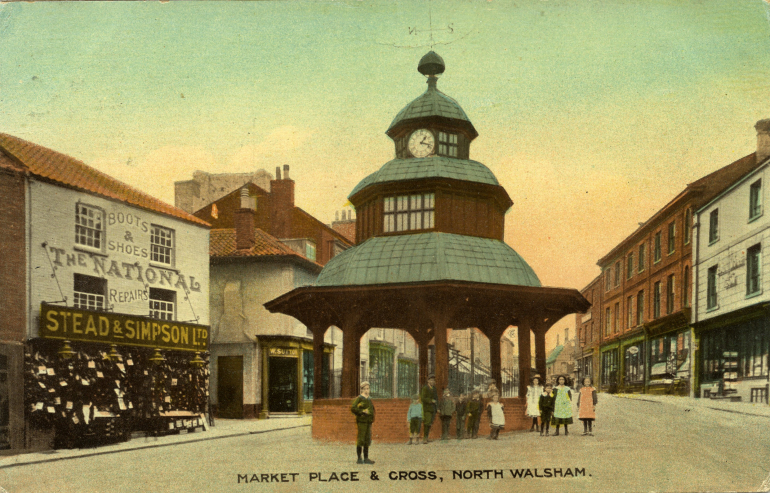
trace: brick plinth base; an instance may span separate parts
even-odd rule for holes
[[[356,439],[356,429],[355,417],[349,409],[353,399],[324,399],[314,401],[312,413],[312,435],[314,439],[339,442],[354,443]],[[374,399],[375,419],[372,431],[372,440],[376,442],[397,443],[409,441],[409,430],[406,418],[410,400],[406,399]],[[525,400],[517,398],[502,398],[506,423],[504,432],[516,430],[528,430],[531,425],[531,419],[525,416]],[[432,426],[430,435],[431,439],[441,439],[441,421],[437,416]],[[486,411],[482,415],[479,431],[481,437],[489,434],[489,421]],[[453,416],[450,427],[450,437],[456,438],[456,422]]]

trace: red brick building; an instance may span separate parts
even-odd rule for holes
[[[606,391],[689,394],[691,385],[692,351],[691,347],[692,331],[690,324],[692,291],[692,232],[694,211],[717,195],[736,180],[757,166],[753,153],[688,185],[679,194],[597,262],[603,273],[583,290],[584,295],[594,297],[591,311],[577,320],[584,346],[582,372],[591,364],[597,377],[597,386]],[[591,353],[591,362],[586,361]]]

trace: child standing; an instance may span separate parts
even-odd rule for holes
[[[541,422],[540,435],[543,436],[543,431],[545,428],[545,436],[549,436],[550,423],[553,416],[554,406],[554,397],[552,393],[553,386],[547,383],[539,399],[539,408],[541,415]]]
[[[448,440],[449,429],[452,417],[455,411],[455,403],[451,396],[450,389],[445,389],[443,393],[443,398],[440,404],[440,416],[442,424],[442,436],[441,440],[445,441]]]
[[[412,396],[412,401],[408,410],[407,420],[410,432],[410,439],[408,443],[409,445],[414,444],[419,444],[419,438],[422,421],[423,408],[420,402],[420,394],[416,394]]]
[[[578,406],[579,419],[583,421],[584,429],[583,436],[588,435],[593,436],[592,429],[592,424],[596,417],[595,414],[595,410],[597,402],[597,394],[596,390],[592,385],[592,381],[590,377],[585,377],[583,380],[583,385],[578,394],[577,406]]]
[[[374,464],[375,462],[369,459],[368,455],[369,447],[371,443],[371,430],[375,415],[375,411],[370,394],[370,386],[368,382],[361,382],[361,394],[351,403],[351,412],[356,416],[357,432],[357,448],[358,464]],[[362,450],[364,455],[363,460],[361,456]]]
[[[477,438],[478,429],[476,423],[480,420],[482,405],[479,389],[475,389],[472,394],[472,397],[466,408],[467,412],[467,421],[466,426],[467,438]]]
[[[467,396],[466,394],[462,394],[457,398],[456,409],[456,434],[458,441],[464,437],[465,423],[466,418]]]
[[[572,395],[571,390],[566,384],[566,377],[560,375],[557,380],[558,385],[554,391],[554,413],[552,422],[556,427],[555,436],[559,436],[559,427],[564,424],[565,432],[565,436],[568,435],[568,425],[573,423],[572,402]]]
[[[499,402],[499,393],[493,393],[491,397],[492,401],[487,404],[487,408],[489,416],[490,426],[491,429],[489,439],[498,439],[499,432],[504,428],[505,422],[503,408],[503,404]]]
[[[543,388],[540,384],[540,380],[538,376],[532,378],[532,384],[527,387],[526,402],[526,415],[532,419],[532,425],[530,431],[541,431],[538,427],[538,418],[540,417],[541,413],[539,409],[539,399],[543,391]]]

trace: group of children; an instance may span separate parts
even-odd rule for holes
[[[498,439],[499,432],[504,428],[505,424],[503,405],[499,400],[499,393],[493,384],[487,393],[489,400],[485,406],[480,389],[474,390],[470,395],[464,394],[456,397],[452,396],[449,389],[444,390],[443,397],[438,406],[438,413],[442,423],[442,440],[448,440],[450,426],[452,418],[456,415],[456,436],[458,440],[466,438],[471,439],[477,439],[482,413],[485,409],[488,414],[490,425],[490,432],[489,439]],[[420,444],[420,430],[422,425],[426,431],[422,443],[428,443],[429,425],[425,426],[424,420],[424,398],[419,394],[414,394],[407,415],[407,421],[411,435],[408,444]]]
[[[573,423],[572,399],[572,391],[567,385],[565,376],[558,376],[556,388],[550,384],[541,387],[539,376],[534,376],[532,384],[528,388],[526,399],[526,415],[532,418],[532,426],[530,431],[539,431],[541,436],[549,436],[551,424],[555,426],[555,436],[560,435],[560,427],[564,424],[564,434],[569,435],[568,426]],[[578,419],[583,422],[583,436],[593,436],[593,422],[596,418],[597,393],[589,376],[583,379],[583,385],[578,392],[577,402],[578,412]]]

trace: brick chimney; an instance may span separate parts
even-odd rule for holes
[[[283,165],[283,178],[281,178],[280,168],[276,167],[276,179],[270,182],[270,233],[274,236],[280,239],[292,238],[292,221],[294,205],[294,198],[295,182],[289,178],[289,165]]]
[[[249,195],[249,191],[248,186],[244,186],[241,190],[240,202],[240,208],[235,213],[234,220],[236,235],[236,248],[239,250],[250,249],[254,246],[255,240],[255,220],[256,212],[253,201]]]
[[[765,119],[757,122],[755,126],[757,133],[757,147],[756,156],[758,165],[770,156],[770,119]]]

